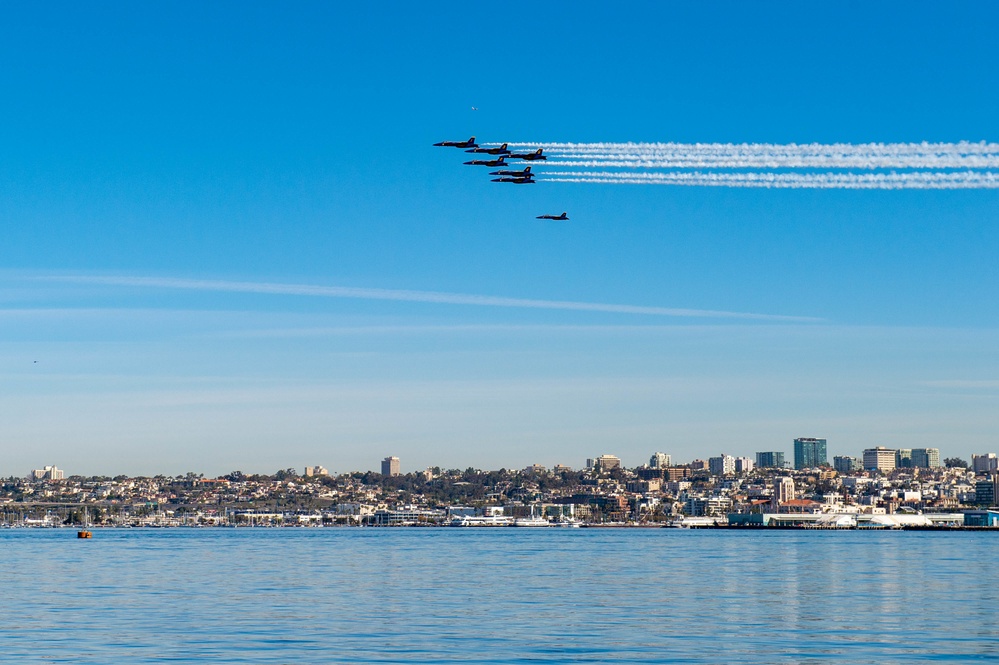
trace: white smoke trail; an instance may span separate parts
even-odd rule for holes
[[[52,276],[40,279],[73,283],[133,287],[241,293],[383,300],[447,304],[582,311],[679,317],[720,318],[789,322],[816,322],[822,319],[806,317],[708,310],[531,299],[424,291],[274,283],[246,282],[134,276]]]
[[[607,154],[630,153],[677,153],[690,154],[695,152],[709,154],[767,153],[786,154],[927,155],[959,154],[964,155],[999,155],[999,143],[961,141],[941,143],[837,143],[829,144],[811,143],[805,144],[741,143],[634,143],[566,143],[542,142],[508,143],[509,149],[525,149],[534,150],[541,148],[550,153]]]
[[[532,143],[518,144],[517,149],[526,150],[542,147],[563,166],[639,168],[860,168],[867,169],[892,168],[999,168],[999,143],[958,142],[954,143],[836,144],[743,144],[721,143],[707,144],[653,143]]]
[[[972,169],[999,168],[999,155],[907,155],[893,156],[879,155],[785,154],[762,153],[735,155],[708,155],[682,154],[668,155],[636,154],[602,155],[566,154],[546,162],[547,166],[599,168],[811,168],[876,169],[894,168],[933,169],[955,168]]]
[[[776,188],[867,189],[899,190],[904,189],[999,189],[999,174],[990,172],[978,172],[972,171],[953,173],[923,172],[883,173],[789,173],[756,172],[742,173],[716,172],[702,172],[634,173],[583,171],[554,172],[545,173],[542,181],[559,182],[580,182],[614,184],[648,184],[671,185]]]

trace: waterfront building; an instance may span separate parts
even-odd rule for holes
[[[754,462],[747,457],[737,457],[735,460],[735,469],[736,473],[747,473],[753,470],[754,466]]]
[[[732,455],[723,454],[717,457],[712,457],[708,459],[709,470],[712,475],[721,476],[735,473],[735,459]]]
[[[863,450],[863,465],[865,470],[874,470],[886,473],[896,468],[896,450],[887,448],[882,446]]]
[[[972,469],[977,474],[987,474],[999,472],[999,457],[994,453],[985,453],[972,455]]]
[[[650,467],[659,469],[671,466],[671,456],[661,452],[656,452],[652,454],[649,463]]]
[[[833,461],[834,470],[843,474],[848,474],[861,469],[862,468],[862,464],[860,460],[856,458],[848,456],[834,456]]]
[[[385,476],[399,476],[401,471],[400,458],[393,456],[388,456],[381,463],[381,473]]]
[[[999,474],[995,474],[986,479],[976,482],[975,487],[975,503],[981,506],[991,507],[992,506],[999,506]]]
[[[911,466],[921,468],[937,468],[941,466],[940,450],[936,448],[918,448],[911,451]]]
[[[813,468],[828,464],[827,455],[827,443],[826,439],[811,438],[796,438],[794,441],[794,461],[795,469],[799,470]]]
[[[785,464],[785,457],[783,452],[777,451],[769,451],[765,452],[756,452],[756,466],[764,468],[784,468]]]
[[[29,480],[64,480],[64,471],[57,468],[57,467],[53,465],[51,466],[46,466],[41,469],[32,470],[28,475]]]
[[[964,526],[983,527],[999,527],[999,511],[993,510],[975,510],[964,512]]]
[[[715,517],[724,515],[731,510],[732,502],[730,498],[721,496],[697,497],[687,497],[685,502],[684,509],[685,514],[689,516],[713,516]]]

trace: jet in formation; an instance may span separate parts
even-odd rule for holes
[[[533,184],[537,181],[530,177],[502,177],[498,178],[492,179],[492,182],[500,182],[518,184]]]
[[[466,141],[445,141],[433,144],[434,146],[441,147],[472,148],[478,148],[478,145],[475,141],[475,137],[473,136]]]
[[[538,150],[532,153],[513,153],[506,155],[511,159],[534,160],[545,160],[548,158],[542,154],[542,150],[540,147]]]
[[[511,151],[507,149],[507,143],[503,143],[500,147],[486,148],[488,147],[477,147],[465,151],[469,153],[474,153],[494,155],[509,155]]]
[[[536,219],[554,220],[563,221],[568,221],[569,219],[566,212],[561,213],[563,214],[557,216],[555,215],[541,215],[536,217]]]
[[[529,178],[533,177],[531,170],[531,166],[528,166],[521,171],[503,170],[489,173],[491,174],[488,175],[508,176],[520,178]]]
[[[494,160],[472,160],[463,163],[466,165],[474,165],[494,167],[502,167],[507,165],[505,161],[505,156],[501,156]]]

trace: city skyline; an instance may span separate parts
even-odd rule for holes
[[[415,469],[446,459],[461,468],[569,464],[609,451],[635,466],[659,449],[678,459],[708,458],[721,452],[783,451],[791,461],[793,438],[811,433],[829,440],[828,460],[874,447],[937,448],[956,458],[999,447],[999,313],[994,259],[999,253],[999,190],[991,189],[999,92],[981,78],[999,65],[989,3],[884,2],[858,13],[848,5],[637,3],[626,12],[595,2],[530,6],[448,3],[392,8],[305,2],[291,9],[260,3],[141,5],[114,2],[93,8],[57,2],[58,12],[28,5],[0,8],[0,81],[10,102],[0,109],[0,380],[0,473],[17,475],[52,460],[76,473],[266,472],[320,462],[330,469],[366,469],[389,453]],[[613,177],[540,180],[529,188],[494,182],[461,150],[432,144],[472,136],[483,143],[582,145],[594,162],[649,160],[655,173],[620,176],[622,166],[536,166],[536,171],[617,169]],[[722,146],[729,161],[681,169],[709,170],[724,183],[640,186],[665,170],[660,144],[675,145],[689,165]],[[846,189],[865,178],[958,179],[970,168],[980,183],[969,189]],[[529,63],[512,67],[469,31],[513,24],[509,47]],[[745,187],[745,172],[758,167],[789,174],[802,189]],[[536,219],[566,211],[566,221]]]

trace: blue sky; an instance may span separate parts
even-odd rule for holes
[[[429,144],[476,135],[482,141],[871,142],[998,141],[999,91],[986,74],[999,69],[990,3],[634,3],[623,9],[602,3],[386,4],[223,2],[24,6],[0,8],[0,147],[0,475],[55,462],[73,474],[262,471],[319,463],[338,471],[371,468],[387,453],[402,456],[404,468],[571,464],[608,451],[635,466],[659,449],[679,459],[789,449],[795,436],[826,436],[832,454],[857,454],[868,445],[938,446],[945,456],[999,450],[999,291],[997,190],[937,191],[784,190],[547,183],[522,188],[497,185],[462,162],[465,153]],[[665,315],[468,303],[473,300],[350,298],[308,294],[313,287],[402,290],[474,296],[780,315],[818,321]],[[192,280],[205,288],[151,286],[136,279]],[[307,289],[219,288],[217,283],[298,285]],[[543,223],[535,215],[565,211],[571,223]]]

